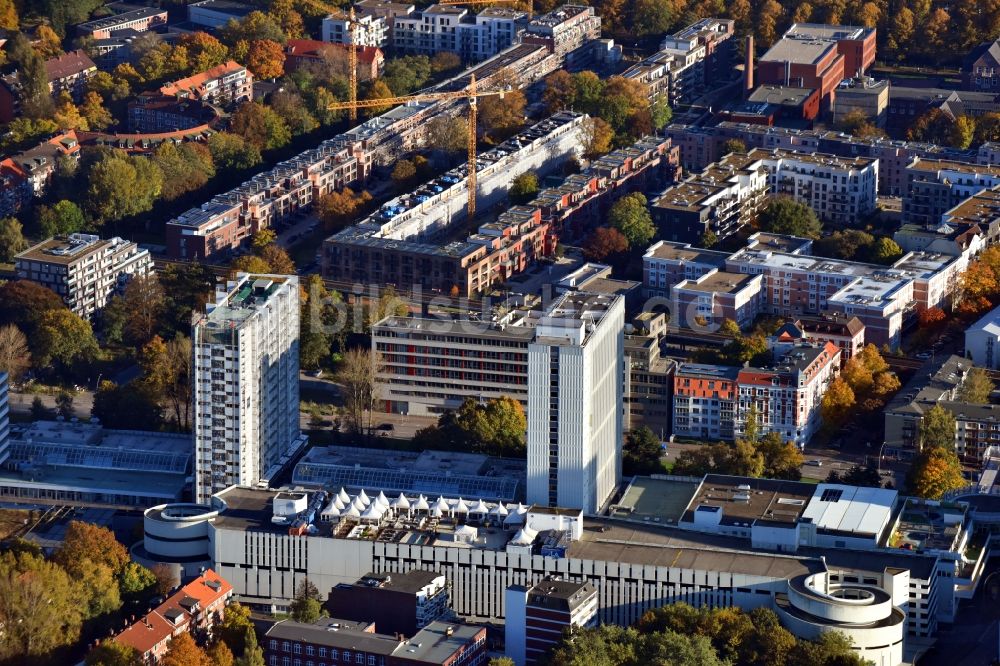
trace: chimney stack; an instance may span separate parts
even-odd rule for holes
[[[744,99],[748,98],[754,90],[754,38],[752,34],[746,37],[745,48],[744,75]]]

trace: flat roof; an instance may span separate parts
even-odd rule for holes
[[[791,524],[798,522],[813,494],[815,486],[807,483],[779,480],[717,475],[706,476],[685,511],[682,520],[686,523],[694,523],[694,513],[704,506],[720,507],[723,512],[722,523],[730,525],[744,523],[749,527],[751,523],[761,522]]]
[[[768,85],[759,87],[747,98],[750,102],[782,105],[801,105],[815,93],[816,89]]]
[[[809,239],[787,235],[761,231],[755,233],[748,238],[748,243],[755,243],[754,247],[765,247],[769,249],[777,250],[794,254],[804,252],[813,242]]]
[[[896,490],[823,483],[815,486],[815,492],[802,515],[803,520],[807,520],[816,525],[818,529],[841,533],[878,537],[890,519],[898,494]]]
[[[759,279],[759,275],[744,274],[729,272],[718,269],[707,273],[695,280],[685,280],[673,288],[683,290],[718,293],[736,293],[743,290],[751,283]]]
[[[633,478],[612,514],[617,518],[667,524],[677,524],[699,487],[700,482],[658,479],[646,476]]]
[[[403,644],[396,648],[392,654],[396,657],[402,659],[422,660],[430,664],[443,664],[458,651],[473,643],[477,637],[485,628],[457,622],[450,623],[437,620],[430,623]]]
[[[279,620],[264,633],[268,639],[283,639],[305,642],[372,654],[391,655],[403,642],[397,638],[356,629],[351,626],[342,625],[340,621],[334,618],[322,618],[313,623],[303,623],[290,620]]]
[[[76,25],[78,30],[92,31],[117,25],[126,22],[163,15],[166,18],[167,10],[159,8],[149,7],[139,7],[125,12],[102,18]]]
[[[675,376],[697,377],[709,379],[720,379],[734,381],[737,379],[740,368],[735,366],[727,366],[707,364],[689,363],[679,363],[676,371]]]
[[[207,304],[205,315],[197,322],[196,326],[219,327],[228,323],[241,322],[260,312],[259,308],[276,294],[284,287],[297,285],[297,276],[270,274],[242,274],[235,280],[230,280],[224,289],[217,290],[215,302]]]
[[[1000,165],[986,165],[954,161],[953,160],[935,159],[920,157],[915,157],[913,161],[907,166],[907,170],[931,172],[951,171],[969,174],[983,175],[996,177],[1000,177]]]
[[[59,236],[47,239],[31,247],[15,256],[15,261],[34,261],[52,264],[69,265],[96,252],[108,247],[118,247],[132,243],[117,237],[110,239],[102,239],[98,236],[90,234],[71,234],[67,236]]]
[[[705,264],[723,267],[730,253],[721,251],[709,250],[693,247],[689,244],[684,244],[666,241],[659,241],[644,254],[644,258],[666,259],[684,262]]]

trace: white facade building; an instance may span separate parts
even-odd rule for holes
[[[35,282],[50,289],[62,297],[68,308],[81,317],[88,318],[101,310],[116,293],[121,293],[131,276],[152,273],[153,265],[148,250],[140,249],[136,243],[117,237],[105,241],[94,235],[74,233],[64,237],[50,238],[15,256],[15,264],[18,278]]]
[[[621,474],[623,418],[624,299],[573,292],[562,296],[538,323],[533,341],[528,348],[528,373],[527,500],[533,504],[577,508],[591,514],[599,511],[618,484]]]
[[[996,370],[1000,368],[1000,306],[988,313],[966,330],[965,335],[965,356],[971,360],[975,366]]]
[[[470,13],[467,8],[444,5],[432,5],[425,9],[407,14],[397,14],[393,20],[392,33],[392,47],[400,53],[432,56],[441,52],[457,53],[464,61],[484,60],[513,45],[518,39],[519,27],[528,20],[526,13],[506,8],[486,8],[478,14]]]
[[[340,44],[349,44],[353,41],[359,46],[370,46],[384,49],[389,45],[390,27],[385,17],[369,14],[357,14],[354,19],[352,32],[352,23],[349,17],[340,15],[331,15],[324,18],[322,22],[322,41]]]
[[[299,289],[297,276],[240,274],[236,280],[217,290],[215,300],[193,325],[194,371],[195,494],[198,501],[207,503],[213,493],[234,484],[253,485],[266,480],[281,469],[306,441],[299,428]]]

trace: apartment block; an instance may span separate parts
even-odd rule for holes
[[[166,96],[153,92],[147,92],[136,96],[128,105],[128,127],[130,132],[139,133],[159,133],[190,129],[210,123],[219,117],[217,110],[207,103],[197,99],[179,99],[173,96]]]
[[[335,234],[323,243],[323,275],[328,278],[366,284],[418,285],[427,290],[468,296],[485,292],[493,285],[523,271],[536,258],[552,254],[556,239],[550,232],[550,225],[542,222],[541,209],[529,206],[514,206],[494,221],[480,225],[476,234],[466,235],[460,227],[467,217],[467,167],[458,167],[408,193],[389,201],[362,222]],[[541,177],[558,169],[565,159],[580,152],[585,115],[564,111],[530,127],[495,148],[477,156],[478,206],[485,208],[503,200],[513,178],[531,169]]]
[[[478,14],[470,12],[467,8],[444,5],[432,5],[425,9],[405,14],[399,13],[393,18],[392,43],[395,52],[431,56],[441,52],[457,53],[465,61],[478,61],[490,58],[517,42],[519,32],[527,19],[527,13],[507,8],[485,8]]]
[[[88,318],[99,312],[114,295],[122,293],[129,279],[137,275],[144,275],[153,271],[152,261],[148,250],[140,249],[136,243],[116,237],[104,241],[95,235],[76,234],[48,239],[15,256],[15,269],[19,279],[29,280],[50,289],[63,298],[68,308],[81,317]]]
[[[763,368],[718,366],[680,363],[674,377],[674,434],[699,439],[735,439],[743,436],[750,410],[755,408],[761,433],[778,433],[784,439],[804,448],[821,424],[820,407],[823,394],[840,369],[840,350],[832,343],[828,342],[816,347],[810,344],[780,343],[773,347],[774,364]]]
[[[672,430],[674,435],[699,439],[734,440],[735,410],[737,401],[739,368],[706,364],[680,363],[675,370],[673,382],[673,407]]]
[[[1000,167],[922,158],[915,158],[906,166],[907,193],[903,198],[903,223],[933,225],[939,223],[945,213],[957,206],[966,199],[984,190],[1000,185]]]
[[[404,573],[378,573],[370,572],[354,583],[345,583],[335,586],[330,592],[326,607],[332,617],[361,622],[373,622],[382,633],[410,637],[433,622],[447,619],[450,609],[447,579],[443,575],[432,571],[414,570]]]
[[[508,587],[505,594],[507,602],[508,615],[505,624],[505,636],[506,656],[514,661],[515,666],[531,666],[544,660],[550,650],[560,643],[567,631],[596,627],[598,616],[598,596],[596,588],[588,582],[578,582],[556,578],[548,578],[530,587],[515,585]]]
[[[952,413],[956,419],[955,450],[967,465],[979,466],[983,462],[989,446],[1000,446],[1000,406],[988,404],[972,404],[959,399],[961,388],[974,366],[974,360],[952,355],[942,360],[930,361],[897,392],[885,407],[885,454],[909,460],[920,451],[920,423],[928,410],[938,405]]]
[[[709,233],[722,240],[753,222],[764,202],[767,191],[767,175],[760,160],[744,155],[733,154],[727,156],[698,173],[668,188],[651,202],[650,211],[662,238],[680,243],[702,244]]]
[[[792,25],[785,33],[759,60],[756,73],[758,82],[765,85],[788,85],[819,90],[824,109],[829,109],[835,97],[837,87],[843,80],[864,74],[874,61],[876,45],[876,29],[870,28],[802,23]]]
[[[640,426],[647,426],[663,440],[667,439],[671,431],[673,373],[677,362],[661,355],[661,336],[666,333],[666,319],[663,313],[644,312],[633,319],[632,334],[624,335],[625,373],[624,398],[624,426],[627,431]],[[637,328],[641,325],[658,327],[659,333],[653,332],[646,328]]]
[[[143,664],[158,664],[169,651],[171,641],[181,634],[203,635],[210,632],[214,626],[222,621],[227,606],[233,595],[233,586],[209,568],[203,572],[192,581],[185,585],[154,609],[111,639],[115,643],[135,649]]]
[[[571,292],[559,298],[538,320],[533,340],[528,344],[527,469],[527,502],[544,506],[580,509],[588,513],[600,512],[621,479],[624,357],[623,343],[624,301],[621,297],[596,296],[580,292]]]
[[[666,36],[661,44],[660,51],[622,73],[623,77],[639,81],[645,85],[651,102],[661,99],[671,105],[690,103],[705,91],[707,82],[717,82],[731,76],[735,52],[735,41],[730,39],[735,33],[733,20],[705,18],[674,34]]]
[[[75,101],[80,101],[84,87],[88,79],[97,72],[97,67],[84,50],[75,50],[45,61],[44,65],[51,94],[56,98],[62,92],[68,92]]]
[[[574,69],[586,64],[588,57],[583,47],[593,40],[601,39],[601,19],[593,7],[578,5],[566,4],[544,15],[536,17],[529,22],[521,41],[526,44],[535,44],[544,46],[561,60],[567,68]]]
[[[267,481],[280,471],[306,443],[299,426],[299,284],[296,276],[242,274],[217,289],[215,299],[193,323],[192,337],[194,352],[193,387],[196,502],[207,503],[214,492],[238,483],[252,485]]]
[[[90,37],[96,40],[108,38],[124,30],[133,30],[139,33],[149,31],[157,26],[166,25],[168,14],[165,9],[150,7],[140,7],[132,10],[80,24],[76,26],[77,35],[84,37]]]
[[[762,276],[733,273],[717,269],[713,269],[694,279],[685,279],[672,286],[670,300],[671,324],[683,328],[707,330],[714,330],[726,320],[734,321],[741,329],[749,328],[765,307],[764,282]]]
[[[646,252],[643,257],[643,280],[644,288],[649,296],[669,297],[673,286],[685,280],[696,280],[709,272],[724,268],[729,253],[720,251],[701,249],[688,244],[675,243],[666,241],[657,241]]]
[[[700,172],[667,189],[651,203],[650,209],[663,237],[671,241],[700,244],[710,232],[719,240],[731,235],[755,220],[766,195],[788,196],[807,204],[823,219],[848,224],[875,209],[878,178],[878,161],[870,158],[843,159],[831,155],[798,153],[778,149],[770,150],[752,149],[749,153],[726,155]]]
[[[321,64],[330,60],[338,60],[347,66],[349,59],[348,50],[344,44],[335,44],[325,41],[306,39],[289,39],[285,44],[285,66],[286,72],[291,72],[304,65],[315,63]],[[360,81],[375,80],[381,74],[385,59],[382,50],[378,47],[359,45],[356,47],[357,67],[357,74]]]
[[[323,19],[321,29],[322,41],[339,44],[353,44],[384,49],[390,46],[390,39],[392,19],[377,15],[359,11],[361,5],[356,5],[355,9],[356,13],[355,20],[351,21],[349,15],[332,14]],[[415,7],[406,4],[400,13],[405,16],[413,12]]]
[[[164,85],[159,89],[162,95],[185,99],[194,99],[223,106],[238,103],[252,99],[253,74],[245,67],[231,60],[225,63],[185,78]]]

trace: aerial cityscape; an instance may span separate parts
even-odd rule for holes
[[[1000,471],[1000,4],[985,1],[598,0],[594,4],[518,0],[0,0],[0,666],[1000,666]]]

